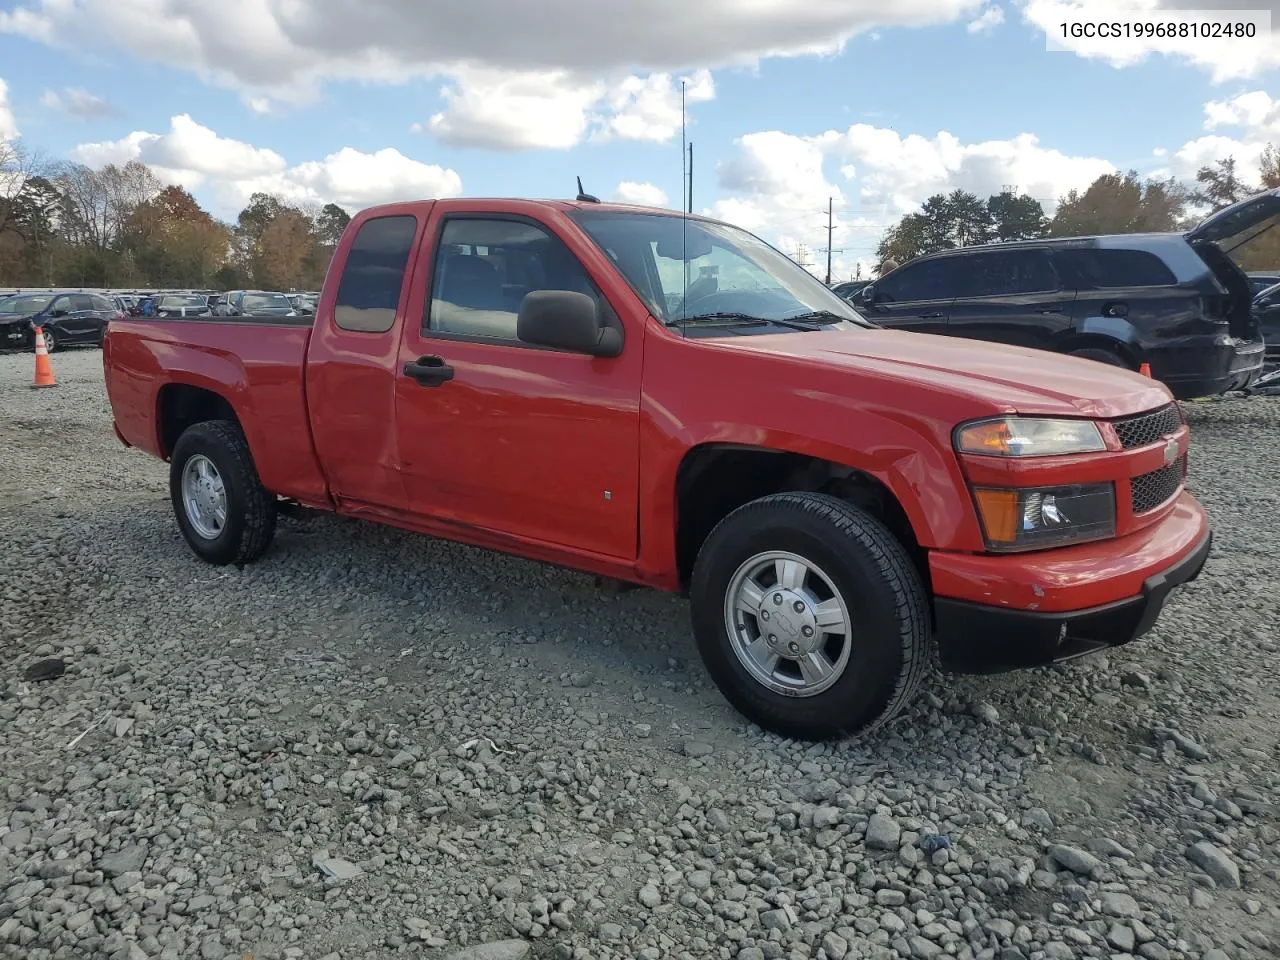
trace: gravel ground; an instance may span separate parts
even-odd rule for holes
[[[333,517],[286,521],[265,561],[242,570],[201,565],[181,542],[168,504],[166,465],[120,446],[111,433],[98,350],[55,354],[57,390],[30,391],[31,355],[0,356],[0,957],[20,958],[482,958],[1052,958],[1254,958],[1280,953],[1280,576],[1273,490],[1280,457],[1280,400],[1192,403],[1194,487],[1216,520],[1217,547],[1202,579],[1178,592],[1154,633],[1125,651],[1057,668],[991,678],[932,678],[918,707],[869,739],[831,746],[787,742],[747,725],[724,704],[696,659],[683,601],[647,591],[619,592],[593,578]],[[43,682],[23,678],[33,662],[63,657],[66,674]]]

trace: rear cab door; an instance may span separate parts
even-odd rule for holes
[[[858,308],[869,319],[890,328],[937,334],[947,334],[951,306],[962,285],[962,273],[957,264],[959,257],[939,257],[905,264],[868,287],[872,297],[869,303],[861,296],[855,301]]]
[[[442,522],[612,560],[633,561],[638,552],[639,420],[644,325],[649,315],[601,250],[556,206],[536,203],[444,200],[434,206],[417,269],[397,365],[395,419],[408,507],[412,512]],[[594,299],[605,321],[623,334],[623,349],[617,357],[596,357],[522,343],[515,335],[521,300],[532,291],[573,290]],[[440,371],[439,376],[423,376],[423,369]]]
[[[974,250],[962,257],[965,267],[962,292],[950,307],[949,332],[957,336],[1033,348],[1052,349],[1061,336],[1070,331],[1072,322],[1071,307],[1076,291],[1066,288],[1054,267],[1048,248]]]
[[[373,510],[397,512],[406,510],[396,419],[396,387],[399,376],[399,340],[407,316],[418,322],[422,305],[411,302],[416,252],[422,242],[433,201],[381,206],[356,214],[334,256],[313,323],[305,373],[309,415],[315,447],[332,495],[340,508],[351,513]],[[228,307],[238,310],[243,291],[230,293]]]

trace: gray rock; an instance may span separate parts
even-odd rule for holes
[[[995,706],[987,702],[979,702],[972,705],[971,711],[974,716],[989,724],[995,724],[999,722],[1000,716],[999,712]]]
[[[495,883],[490,892],[493,896],[500,900],[504,900],[511,899],[520,895],[523,891],[523,885],[520,879],[515,876],[509,876]]]
[[[901,836],[901,828],[897,821],[881,814],[873,814],[869,820],[865,841],[867,848],[875,850],[898,850]]]
[[[821,945],[830,960],[842,960],[849,951],[849,942],[844,938],[833,932],[828,932],[823,938]]]
[[[1101,857],[1117,857],[1126,861],[1134,858],[1134,853],[1110,838],[1093,838],[1088,841],[1086,845],[1091,851]]]
[[[529,942],[522,940],[509,939],[481,944],[465,948],[450,955],[448,960],[524,960],[530,955],[532,948]]]
[[[1100,867],[1101,863],[1096,857],[1086,851],[1076,847],[1062,844],[1053,844],[1048,849],[1048,854],[1051,859],[1062,867],[1074,873],[1087,876]]]
[[[107,877],[116,877],[128,873],[140,872],[149,852],[146,844],[135,844],[125,847],[118,851],[103,856],[99,862],[99,867]]]
[[[1136,943],[1136,937],[1132,928],[1123,924],[1116,923],[1111,925],[1106,937],[1107,941],[1114,947],[1124,953],[1130,953],[1134,950]]]
[[[789,906],[767,911],[760,913],[760,922],[762,927],[767,930],[788,930],[796,922],[796,918]]]
[[[1198,841],[1187,850],[1187,858],[1211,877],[1221,886],[1231,889],[1240,889],[1241,883],[1239,867],[1224,850],[1208,841]]]
[[[708,743],[697,741],[686,741],[683,746],[683,751],[686,756],[693,758],[698,758],[710,756],[714,752],[714,748]]]
[[[641,888],[638,895],[639,902],[649,909],[653,909],[659,906],[662,902],[661,894],[655,886],[649,884]]]
[[[816,829],[822,829],[834,826],[840,823],[842,818],[842,813],[838,808],[827,806],[818,807],[814,812],[813,824]]]
[[[1126,919],[1137,918],[1141,912],[1140,907],[1134,897],[1127,893],[1115,891],[1107,891],[1100,895],[1102,912],[1108,916]]]

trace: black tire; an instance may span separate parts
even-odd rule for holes
[[[43,327],[42,330],[46,351],[49,354],[53,354],[57,346],[57,339],[51,327]]]
[[[738,711],[768,731],[799,739],[826,740],[870,731],[892,718],[911,701],[930,665],[931,632],[927,594],[904,547],[883,524],[867,512],[833,496],[809,493],[784,493],[765,497],[744,505],[720,522],[703,544],[695,564],[690,589],[693,627],[703,661],[721,692]],[[726,619],[727,596],[736,573],[750,558],[772,551],[791,552],[820,567],[850,610],[849,659],[831,687],[808,697],[774,692],[750,673],[737,653]]]
[[[1089,347],[1070,351],[1069,355],[1127,369],[1133,369],[1132,365],[1116,351],[1101,347]]]
[[[255,468],[247,441],[239,425],[233,421],[216,420],[198,423],[188,428],[175,444],[170,467],[171,498],[179,528],[190,547],[201,559],[216,565],[253,563],[264,554],[272,542],[277,522],[276,497],[263,487]],[[187,514],[182,495],[182,476],[188,461],[198,455],[209,458],[222,480],[226,498],[226,520],[217,536],[207,539],[196,530]]]

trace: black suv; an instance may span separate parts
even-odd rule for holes
[[[1280,189],[1252,197],[1214,214],[1188,233],[1118,235],[990,244],[956,249],[911,260],[855,294],[850,300],[862,314],[882,326],[1046,349],[1135,369],[1148,362],[1153,376],[1164,382],[1179,399],[1213,395],[1247,386],[1262,372],[1264,347],[1256,318],[1251,313],[1252,293],[1248,277],[1217,245],[1280,214]]]
[[[17,294],[0,301],[0,348],[34,349],[36,326],[42,329],[47,350],[51,352],[60,347],[75,344],[101,345],[109,320],[125,317],[114,303],[102,295],[70,292]]]

